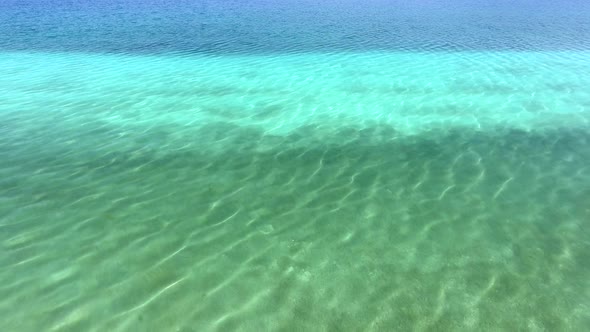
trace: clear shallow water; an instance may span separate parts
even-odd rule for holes
[[[81,2],[51,7],[4,3],[0,46],[0,310],[0,326],[7,331],[147,331],[310,330],[314,331],[467,330],[581,331],[590,324],[590,248],[588,224],[590,207],[590,60],[587,28],[582,22],[590,16],[582,3],[543,4],[530,16],[531,2],[493,6],[433,1],[407,5],[376,3],[361,7],[345,2],[311,6],[238,2],[201,4],[156,2],[134,7],[129,3],[109,3],[99,6]],[[219,43],[205,44],[197,27],[203,18],[217,23],[204,30]],[[330,23],[347,16],[326,37],[316,19],[321,13]],[[419,28],[416,33],[395,32],[409,13]],[[269,23],[288,17],[282,31]],[[434,20],[455,15],[465,21]],[[344,38],[351,30],[362,38]],[[48,31],[65,31],[52,39]],[[375,21],[386,30],[376,34]],[[461,29],[466,25],[492,31]]]

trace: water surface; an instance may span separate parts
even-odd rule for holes
[[[582,1],[331,1],[321,3],[253,1],[27,1],[8,0],[0,4],[0,276],[0,329],[8,331],[361,331],[581,331],[590,325],[590,89],[590,7]]]

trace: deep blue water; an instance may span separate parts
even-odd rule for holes
[[[473,0],[355,1],[351,0],[303,1],[281,0],[176,1],[160,0],[130,0],[114,1],[4,0],[0,5],[0,50],[66,51],[138,53],[144,54],[168,52],[209,53],[219,54],[236,53],[250,54],[257,53],[365,51],[370,50],[419,51],[552,50],[585,50],[590,48],[590,2],[581,0],[546,1],[524,0],[511,1]]]

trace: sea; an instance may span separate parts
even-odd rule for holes
[[[0,330],[9,332],[74,331],[191,332],[216,331],[586,331],[590,326],[590,0],[1,0],[0,5]]]

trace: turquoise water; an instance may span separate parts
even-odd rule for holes
[[[49,16],[47,8],[8,6],[2,15],[13,15],[0,28],[11,33],[0,38],[0,330],[6,331],[583,331],[590,325],[590,72],[590,35],[581,18],[590,18],[585,8],[566,11],[540,10],[530,17],[525,5],[517,11],[483,5],[473,19],[457,14],[469,4],[440,10],[441,1],[400,5],[402,14],[413,19],[398,26],[417,26],[417,34],[385,28],[391,4],[377,2],[356,11],[335,2],[303,8],[296,5],[231,2],[210,7],[185,1],[175,12],[158,1],[145,7],[78,7],[83,1],[64,6]],[[341,16],[361,19],[329,28],[328,37],[319,34],[315,18],[322,13],[325,25]],[[207,38],[193,30],[205,23],[187,20],[192,14],[214,25]],[[141,26],[152,36],[149,44],[123,32]],[[289,19],[281,32],[273,35],[276,10]],[[147,12],[150,18],[116,26],[117,20]],[[462,23],[429,20],[438,15],[463,17]],[[470,24],[495,32],[460,31],[461,24]],[[22,23],[35,20],[45,29],[28,31]],[[75,25],[88,33],[87,41],[72,33]],[[192,23],[177,36],[169,34],[187,21]],[[384,32],[371,38],[375,21]],[[339,38],[355,30],[358,39]],[[58,21],[66,13],[77,20]],[[116,9],[123,16],[107,16]]]

